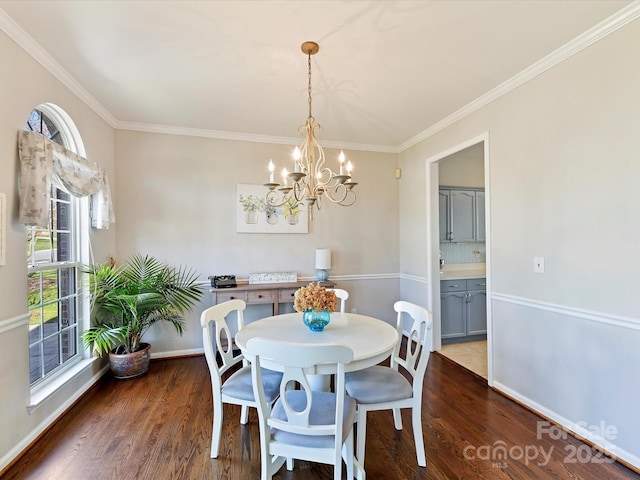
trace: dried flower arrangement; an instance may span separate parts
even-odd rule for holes
[[[331,312],[335,311],[337,307],[337,298],[334,292],[325,288],[318,283],[310,283],[309,285],[298,289],[295,294],[294,301],[294,309],[299,312],[303,312],[307,310],[321,311],[325,309]]]

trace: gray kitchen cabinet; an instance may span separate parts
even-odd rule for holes
[[[449,227],[450,191],[439,189],[439,236],[440,242],[449,242]]]
[[[466,303],[466,280],[448,280],[446,281],[441,281],[441,293],[440,297],[441,303],[441,334],[442,338],[449,338],[464,337],[466,334],[465,317]]]
[[[481,242],[486,241],[485,216],[485,191],[475,191],[476,198],[475,221],[475,237],[476,241]]]
[[[461,280],[441,280],[441,336],[443,344],[464,341],[476,340],[486,338],[487,325],[486,308],[486,282],[483,278]]]
[[[475,220],[475,192],[466,190],[450,190],[450,233],[449,237],[451,242],[474,242]]]
[[[481,278],[477,279],[467,279],[467,335],[479,335],[486,334],[487,330],[486,299],[486,279]]]
[[[484,191],[478,189],[449,187],[439,189],[439,215],[440,241],[454,243],[485,241],[484,212]]]

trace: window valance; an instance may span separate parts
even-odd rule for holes
[[[103,168],[95,162],[88,160],[35,132],[20,131],[18,135],[19,156],[21,165],[19,218],[21,223],[27,226],[47,228],[49,217],[50,187],[52,183],[76,197],[91,196],[91,219],[93,228],[106,229],[115,221],[108,180]]]

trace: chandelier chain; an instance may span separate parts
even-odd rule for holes
[[[309,52],[308,55],[308,103],[309,113],[308,117],[313,119],[312,112],[312,96],[311,92],[312,88],[312,82],[311,61],[311,52]]]
[[[309,220],[313,220],[313,207],[321,208],[323,198],[336,204],[346,207],[352,205],[356,199],[356,195],[353,189],[357,184],[351,176],[351,162],[347,162],[345,173],[343,164],[345,160],[342,150],[339,157],[340,165],[339,173],[335,173],[330,168],[325,166],[325,154],[315,135],[316,130],[321,130],[321,126],[314,121],[312,110],[312,75],[311,56],[318,52],[319,46],[314,42],[304,42],[300,48],[308,57],[308,118],[304,125],[299,126],[299,131],[304,134],[304,139],[294,152],[294,172],[288,173],[285,167],[282,171],[284,186],[274,181],[274,164],[269,161],[269,182],[263,185],[269,189],[266,195],[265,202],[272,209],[285,208],[287,221],[292,224],[297,223],[297,213],[290,213],[304,201],[308,207]]]

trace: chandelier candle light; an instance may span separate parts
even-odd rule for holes
[[[272,161],[269,162],[269,183],[263,184],[270,190],[266,195],[266,201],[273,206],[281,206],[287,204],[296,204],[306,201],[309,213],[309,218],[313,220],[313,208],[314,204],[320,211],[323,197],[342,206],[350,206],[355,202],[356,196],[352,189],[358,184],[353,181],[351,174],[353,166],[349,160],[344,166],[345,156],[341,150],[339,157],[339,174],[334,173],[331,169],[325,166],[325,154],[315,135],[315,131],[322,128],[315,120],[312,113],[311,78],[311,55],[315,55],[320,50],[317,43],[308,41],[303,43],[301,47],[302,52],[308,56],[308,117],[304,125],[300,126],[299,130],[305,137],[301,145],[295,148],[293,170],[290,174],[285,167],[282,171],[283,185],[274,182],[275,167]]]

